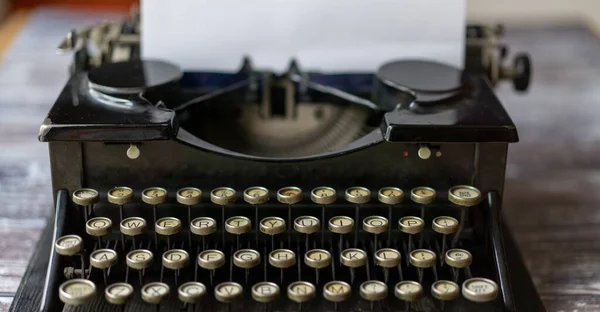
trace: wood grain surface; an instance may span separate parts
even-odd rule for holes
[[[508,25],[505,39],[512,51],[528,51],[533,58],[534,78],[530,91],[525,95],[515,94],[508,83],[498,87],[498,94],[518,126],[521,142],[510,147],[504,206],[504,213],[521,249],[527,264],[548,311],[600,311],[600,191],[600,88],[600,40],[584,27],[579,25],[554,27],[550,25],[519,27]],[[48,215],[52,213],[47,147],[37,141],[38,127],[65,81],[69,56],[55,56],[54,48],[67,30],[97,21],[116,18],[116,14],[93,15],[54,9],[38,9],[30,18],[28,23],[9,48],[0,67],[0,251],[0,312],[10,301],[10,294],[15,291]]]

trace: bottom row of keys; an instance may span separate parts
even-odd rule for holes
[[[84,279],[75,279],[62,283],[59,288],[59,298],[66,304],[77,306],[92,300],[96,295],[96,286],[92,281]],[[474,302],[487,302],[495,300],[498,295],[498,286],[494,281],[483,278],[472,278],[465,281],[462,286],[462,293],[465,298]],[[313,284],[303,281],[298,281],[290,284],[287,289],[287,295],[290,300],[299,303],[307,302],[314,298],[317,290]],[[105,290],[105,297],[108,302],[118,305],[125,304],[135,292],[130,284],[121,282],[109,285]],[[141,289],[141,295],[143,300],[151,304],[160,304],[170,293],[170,288],[167,284],[160,282],[154,282],[144,285]],[[341,302],[350,298],[352,292],[349,284],[342,281],[331,281],[323,286],[323,297],[332,302]],[[178,298],[183,302],[192,304],[198,303],[206,293],[206,288],[201,282],[187,282],[178,287]],[[388,288],[385,283],[375,280],[362,282],[359,288],[361,297],[369,301],[377,301],[385,299],[388,295]],[[240,284],[233,282],[225,282],[215,286],[214,293],[216,300],[225,303],[231,303],[243,296],[243,288]],[[251,287],[252,298],[258,302],[266,303],[276,300],[280,294],[279,286],[271,282],[260,282]],[[451,301],[458,297],[460,287],[452,281],[440,280],[432,284],[431,293],[434,298],[443,301]],[[423,291],[421,284],[413,281],[400,281],[394,288],[394,293],[397,298],[406,301],[415,301],[422,297]]]

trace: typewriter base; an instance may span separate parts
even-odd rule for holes
[[[54,218],[49,218],[48,224],[42,233],[28,267],[25,273],[20,286],[15,295],[13,303],[9,311],[14,312],[38,311],[41,302],[48,263],[48,257],[52,243],[52,237]],[[510,312],[545,312],[545,309],[537,292],[513,238],[509,230],[503,223],[502,226],[503,237],[509,270],[508,274],[513,288],[513,292],[516,310]],[[128,307],[125,311],[140,312],[144,310],[132,307]],[[197,311],[204,311],[199,306]],[[446,309],[446,311],[455,311],[454,309]],[[90,307],[89,311],[93,311],[94,307]],[[440,309],[436,307],[432,312]],[[431,311],[429,310],[416,310],[419,311]],[[468,311],[463,309],[457,311]]]

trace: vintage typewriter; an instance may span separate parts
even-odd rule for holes
[[[285,75],[255,71],[247,58],[237,74],[185,73],[167,61],[140,60],[139,16],[119,24],[106,23],[71,32],[59,48],[74,51],[71,77],[40,128],[39,140],[49,144],[56,214],[42,238],[11,311],[368,311],[545,311],[500,213],[508,144],[518,141],[517,130],[491,88],[502,79],[512,79],[516,90],[527,90],[531,66],[526,55],[517,56],[512,66],[503,65],[508,49],[497,41],[502,28],[468,25],[465,71],[435,62],[395,59],[368,74],[327,75],[303,71],[294,61]],[[98,47],[95,55],[88,46]]]

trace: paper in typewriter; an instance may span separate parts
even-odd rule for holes
[[[390,60],[404,58],[414,58],[436,60],[463,68],[466,9],[466,0],[208,0],[143,0],[141,7],[142,29],[142,54],[144,58],[155,58],[169,60],[188,70],[231,72],[239,70],[244,55],[251,57],[253,68],[285,72],[289,66],[291,59],[296,58],[302,71],[341,72],[373,72],[383,63]]]

